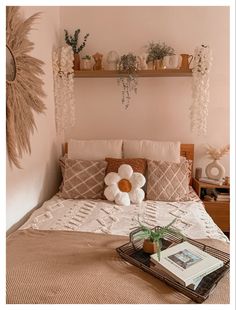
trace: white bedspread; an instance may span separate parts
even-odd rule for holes
[[[228,239],[212,220],[205,210],[201,201],[173,202],[173,203],[150,201],[145,201],[139,205],[131,205],[128,207],[118,206],[106,200],[83,200],[61,199],[56,195],[44,203],[42,207],[33,212],[29,220],[19,229],[25,229],[30,228],[42,230],[64,230],[114,234],[115,235],[128,235],[134,229],[139,226],[138,219],[141,223],[150,227],[158,225],[163,226],[169,224],[172,220],[177,218],[173,226],[179,229],[186,236],[195,239],[201,239],[208,238],[228,241]]]

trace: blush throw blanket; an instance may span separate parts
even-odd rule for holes
[[[119,257],[115,249],[128,241],[128,237],[82,232],[58,231],[44,231],[29,229],[15,231],[7,239],[7,304],[14,304],[171,304],[194,303],[192,300],[170,287],[160,280],[148,274]],[[228,274],[221,279],[213,292],[204,303],[229,303],[229,276]],[[221,241],[208,239],[199,241],[228,252],[229,245]]]

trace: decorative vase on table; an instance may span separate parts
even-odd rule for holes
[[[206,174],[208,178],[216,180],[222,180],[224,178],[225,174],[225,169],[223,165],[219,162],[220,161],[216,159],[214,160],[206,166],[205,171]],[[212,169],[214,169],[218,171],[217,174],[212,173]]]

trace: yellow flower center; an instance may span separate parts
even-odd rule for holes
[[[132,188],[132,186],[130,182],[128,182],[130,181],[126,179],[122,179],[118,182],[118,186],[120,190],[120,191],[125,192],[130,192]]]

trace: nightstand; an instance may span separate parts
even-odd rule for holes
[[[201,182],[194,178],[193,179],[193,185],[192,185],[197,194],[203,202],[206,210],[207,212],[222,231],[229,234],[230,230],[230,202],[228,201],[204,201],[203,192],[207,189],[224,189],[230,193],[230,186],[226,185],[215,185]]]

